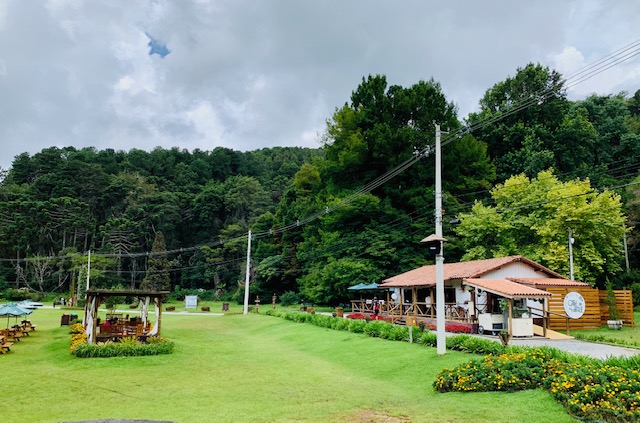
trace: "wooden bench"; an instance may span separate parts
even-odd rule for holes
[[[5,337],[4,336],[0,336],[0,353],[4,354],[8,354],[6,353],[10,352],[10,348],[13,344],[13,342],[6,341]]]
[[[4,336],[6,340],[12,339],[14,343],[20,341],[22,334],[18,331],[17,331],[10,329],[3,329],[5,330],[0,330],[0,335]]]

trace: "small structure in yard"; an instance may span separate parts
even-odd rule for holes
[[[87,336],[87,342],[91,344],[96,342],[99,337],[110,339],[127,336],[135,336],[139,338],[149,336],[160,335],[162,308],[162,298],[168,295],[168,291],[110,290],[87,290],[83,322],[84,332]],[[98,310],[100,306],[107,298],[115,296],[137,298],[141,307],[139,318],[126,319],[121,316],[110,316],[114,322],[98,327]],[[152,303],[155,308],[155,324],[151,325],[149,321],[149,308]]]

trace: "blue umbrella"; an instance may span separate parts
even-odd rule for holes
[[[359,284],[346,288],[349,290],[359,290],[364,289],[364,288],[366,285],[362,283],[359,283]]]

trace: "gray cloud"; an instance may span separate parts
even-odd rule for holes
[[[265,0],[152,0],[131,2],[123,0],[56,0],[29,2],[8,0],[0,4],[0,166],[7,169],[16,154],[26,151],[32,154],[51,145],[124,149],[137,148],[149,150],[157,146],[210,150],[218,146],[244,150],[280,145],[318,146],[317,136],[335,108],[345,103],[364,75],[385,73],[390,83],[407,86],[431,77],[440,82],[449,99],[458,105],[461,119],[475,109],[484,91],[532,60],[568,73],[635,40],[640,4],[633,0],[619,0],[614,8],[605,0],[516,2],[502,1],[461,1],[457,2],[368,0],[337,1]],[[614,68],[576,87],[571,94],[575,99],[593,92],[605,93],[640,89],[637,59]],[[164,58],[149,53],[147,32],[172,51]]]

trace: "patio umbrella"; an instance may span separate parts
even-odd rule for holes
[[[378,289],[379,284],[377,283],[370,283],[372,284],[365,285],[361,288],[359,289],[368,290],[373,290]]]
[[[17,317],[32,313],[32,310],[26,310],[20,307],[15,303],[8,303],[0,306],[0,316],[2,317],[7,316],[7,329],[9,326],[9,321],[10,317]]]
[[[7,310],[12,313],[7,314],[8,319],[7,328],[9,323],[9,317],[13,316],[16,317],[16,325],[17,323],[17,317],[24,316],[33,312],[33,310],[22,307],[19,303],[7,303],[2,307],[7,307]],[[3,316],[2,310],[0,308],[0,316]]]
[[[40,303],[29,300],[23,300],[25,301],[18,302],[17,305],[22,308],[24,309],[31,310],[35,310],[38,308],[44,306]]]
[[[366,285],[362,283],[360,283],[353,286],[346,288],[349,290],[359,290],[363,289]]]

